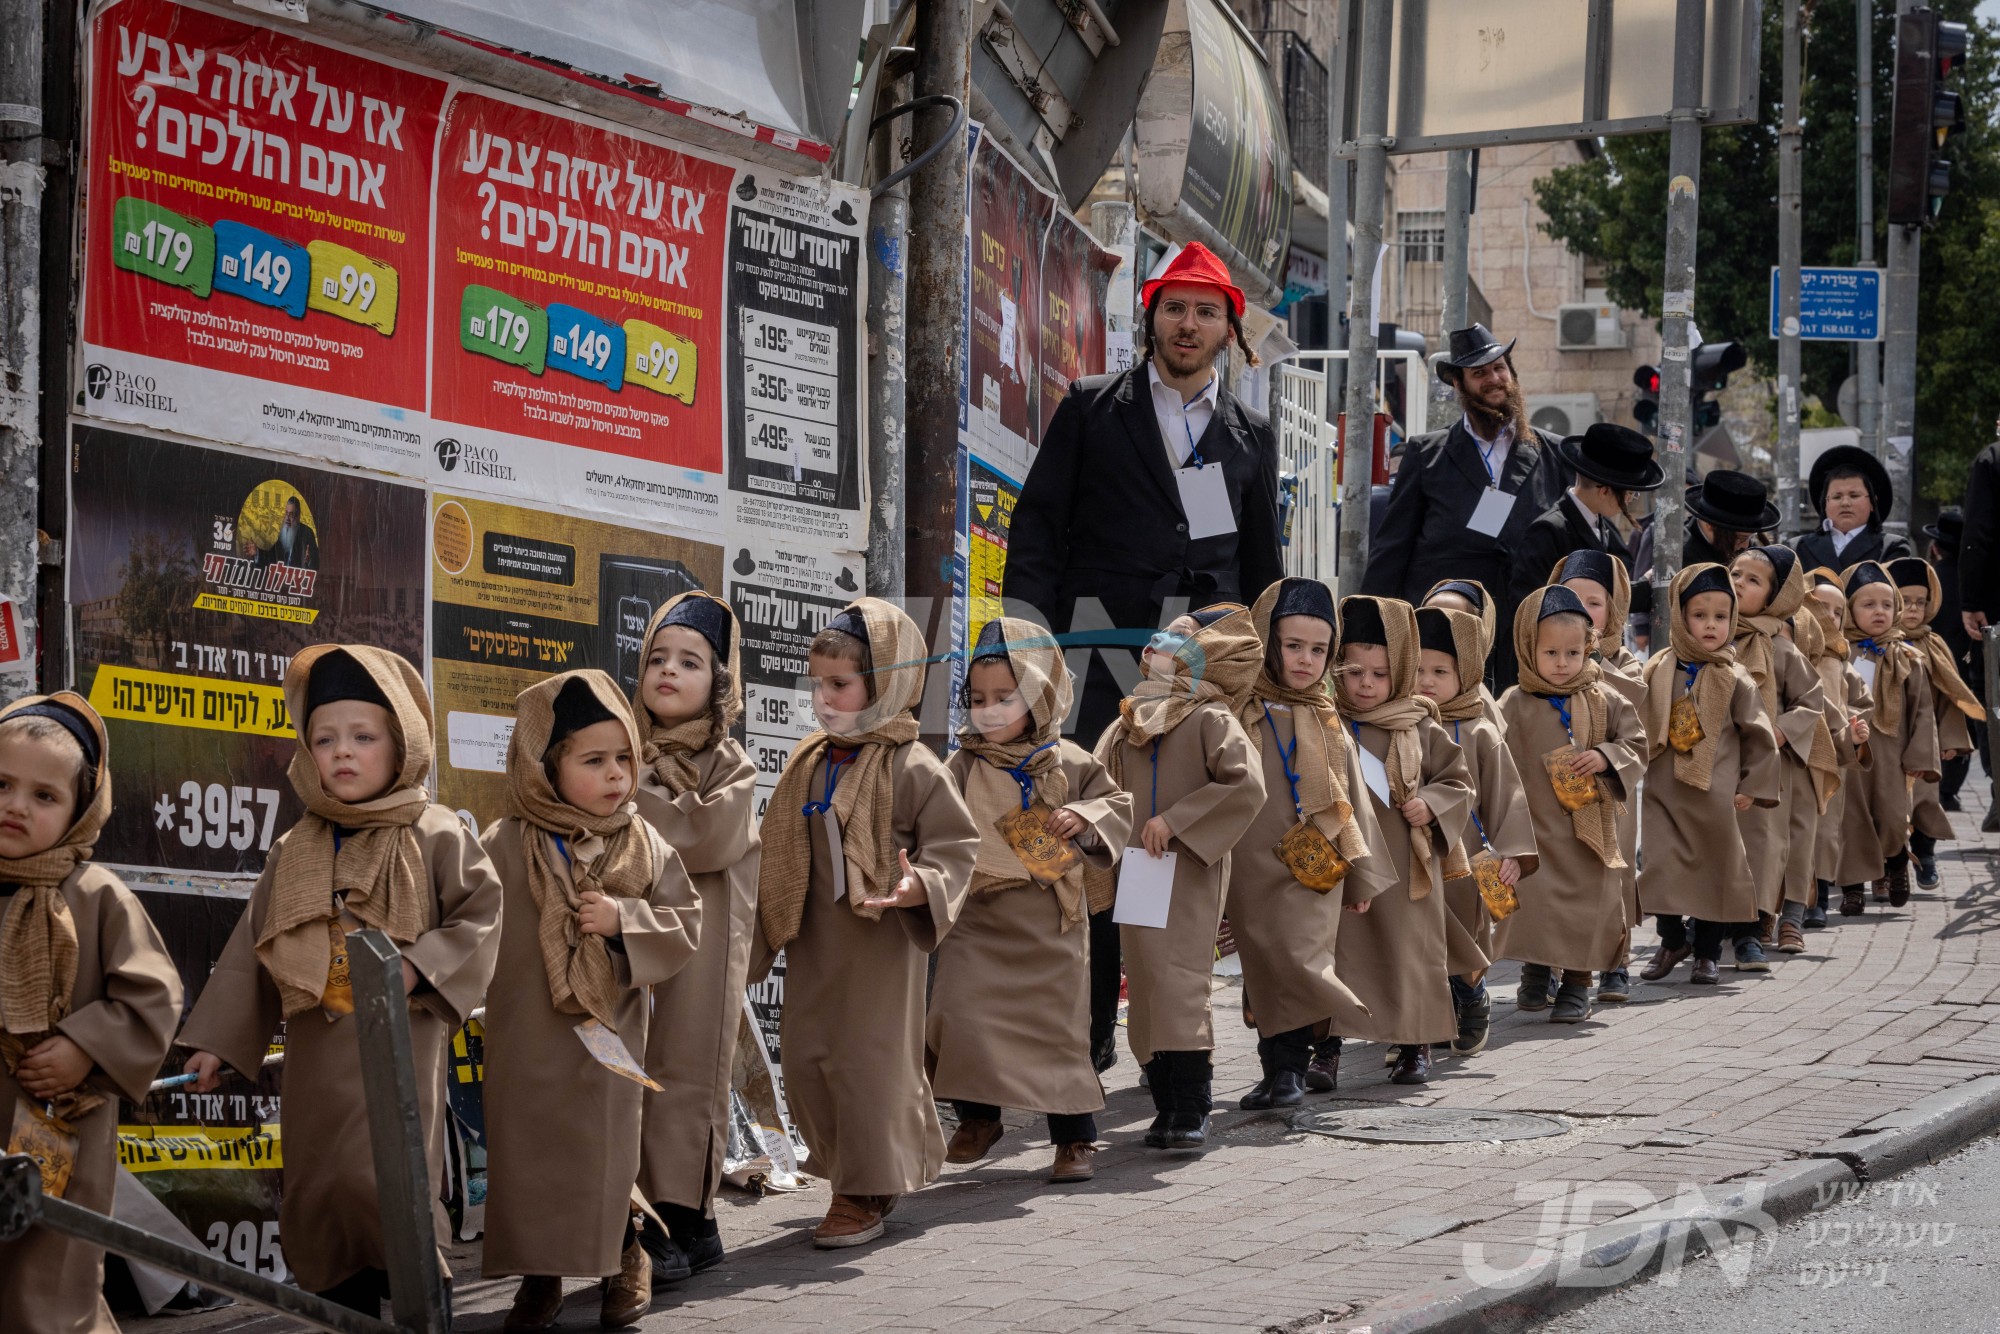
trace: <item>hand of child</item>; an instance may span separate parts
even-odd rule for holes
[[[863,903],[867,906],[883,909],[919,907],[928,902],[927,891],[921,879],[916,876],[910,864],[907,852],[899,850],[898,855],[902,874],[893,892],[887,895],[863,899]]]
[[[1580,775],[1595,775],[1608,771],[1609,762],[1600,750],[1593,748],[1577,752],[1567,763],[1572,773]]]
[[[1359,914],[1369,912],[1373,899],[1357,901],[1344,904],[1345,910]]]
[[[1086,822],[1080,814],[1066,807],[1054,811],[1047,821],[1048,830],[1058,839],[1071,839],[1083,832],[1086,827]]]
[[[1518,884],[1521,873],[1520,862],[1515,858],[1507,857],[1501,859],[1498,874],[1502,883],[1511,886]]]
[[[1422,798],[1413,797],[1399,808],[1402,817],[1411,827],[1419,827],[1430,824],[1434,816],[1431,809]]]
[[[1967,752],[1954,749],[1946,749],[1941,752],[1941,760],[1945,762],[1949,762],[1959,757]]]
[[[1733,797],[1733,805],[1735,810],[1742,811],[1750,809],[1753,804],[1753,800],[1748,794],[1738,793]]]
[[[1850,735],[1855,744],[1864,744],[1870,739],[1870,728],[1866,719],[1857,713],[1850,720]]]
[[[212,1092],[219,1086],[221,1065],[220,1058],[209,1052],[195,1051],[184,1064],[183,1072],[197,1077],[192,1087],[195,1092],[202,1093]]]
[[[421,980],[419,972],[407,958],[403,958],[401,962],[402,976],[406,996],[412,994]]]
[[[33,1097],[48,1100],[73,1090],[90,1073],[94,1060],[68,1037],[57,1033],[25,1053],[14,1073],[15,1081]]]
[[[1168,851],[1170,841],[1174,836],[1174,832],[1169,824],[1160,816],[1152,816],[1142,828],[1141,833],[1142,844],[1147,852],[1155,857],[1161,856]]]
[[[620,936],[622,929],[621,917],[616,903],[598,891],[586,890],[580,896],[581,905],[578,910],[580,928],[583,932],[609,938]]]

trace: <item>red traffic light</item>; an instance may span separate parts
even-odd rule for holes
[[[1946,76],[1964,64],[1969,45],[1968,28],[1964,23],[1941,20],[1936,22],[1934,38],[1934,50],[1938,63],[1940,77]]]
[[[1648,394],[1657,395],[1659,391],[1661,382],[1660,372],[1657,366],[1645,365],[1636,369],[1633,375],[1633,384],[1641,391]]]

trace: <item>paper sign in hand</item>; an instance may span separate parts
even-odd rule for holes
[[[656,1092],[662,1092],[663,1088],[646,1074],[645,1070],[632,1056],[619,1036],[593,1017],[575,1026],[574,1030],[593,1058],[606,1069]]]

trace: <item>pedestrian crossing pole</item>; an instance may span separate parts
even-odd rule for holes
[[[1690,377],[1690,339],[1694,299],[1706,6],[1702,0],[1677,0],[1673,64],[1673,106],[1669,114],[1669,174],[1662,314],[1659,443],[1666,484],[1660,489],[1654,524],[1654,605],[1665,615],[1667,588],[1680,570],[1684,490],[1689,480],[1689,458],[1692,448],[1692,401]]]

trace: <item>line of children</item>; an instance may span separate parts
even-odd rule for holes
[[[1967,720],[1978,721],[1984,716],[1981,704],[1960,677],[1951,647],[1929,624],[1939,607],[1943,595],[1937,573],[1928,561],[1915,556],[1891,560],[1887,566],[1904,604],[1899,624],[1904,640],[1922,656],[1932,690],[1933,717],[1937,731],[1940,766],[1972,750]],[[1910,851],[1916,863],[1916,884],[1929,890],[1939,884],[1935,858],[1937,840],[1952,838],[1952,828],[1940,802],[1937,778],[1919,777],[1912,793]]]

